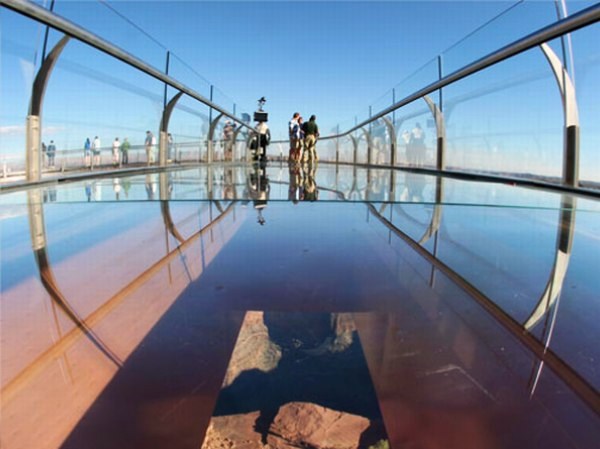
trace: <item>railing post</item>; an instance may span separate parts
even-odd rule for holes
[[[28,115],[26,121],[26,177],[27,181],[37,181],[41,179],[42,159],[40,144],[41,138],[40,119],[39,115]]]
[[[567,71],[560,59],[547,43],[542,43],[540,47],[549,63],[554,75],[559,88],[563,105],[564,127],[564,139],[562,181],[567,186],[577,187],[579,180],[579,125],[578,108],[576,98],[575,88]]]
[[[335,158],[336,164],[336,171],[338,170],[339,158],[339,137],[336,137],[336,160]],[[339,128],[340,130],[339,123],[336,128],[336,135],[339,135]]]

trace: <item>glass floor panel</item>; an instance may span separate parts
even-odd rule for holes
[[[600,440],[600,327],[600,276],[600,201],[555,191],[434,176],[402,171],[321,164],[317,167],[231,165],[225,164],[118,177],[99,177],[0,194],[0,321],[0,374],[2,427],[0,441],[6,448],[210,448],[215,447],[570,448],[597,447]]]

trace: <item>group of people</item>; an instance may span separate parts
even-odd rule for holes
[[[402,134],[402,138],[405,144],[407,161],[409,165],[419,167],[424,166],[426,149],[425,140],[425,133],[418,121],[412,131],[405,130]]]
[[[225,160],[233,160],[233,151],[234,139],[237,128],[236,123],[229,120],[227,120],[223,129],[222,136],[222,140],[224,155]]]
[[[111,147],[112,165],[115,167],[129,164],[129,153],[131,149],[131,144],[126,136],[122,142],[118,136],[114,138]],[[100,138],[96,135],[92,141],[88,136],[84,143],[84,158],[86,167],[92,167],[101,165],[101,152],[102,148]],[[155,161],[155,157],[156,139],[151,131],[147,130],[144,145],[147,165],[152,165]],[[168,150],[167,157],[169,161],[173,158],[173,149],[174,145],[172,136],[169,132],[167,136],[167,146]],[[50,143],[53,147],[53,142]]]
[[[85,166],[90,168],[101,165],[101,152],[102,148],[100,138],[96,135],[92,141],[88,136],[84,143],[84,152]],[[112,163],[115,167],[120,165],[121,163],[125,165],[129,163],[129,157],[128,157],[131,145],[126,136],[122,143],[117,136],[112,143]]]
[[[295,112],[288,125],[289,131],[290,146],[289,155],[289,162],[294,163],[302,163],[300,162],[315,164],[318,160],[316,149],[316,143],[319,137],[319,131],[315,115],[311,115],[308,122],[304,122],[303,118],[299,112]]]

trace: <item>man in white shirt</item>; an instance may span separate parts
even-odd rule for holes
[[[96,135],[92,143],[93,163],[94,167],[100,165],[100,160],[101,162],[100,156],[101,144],[100,139]]]

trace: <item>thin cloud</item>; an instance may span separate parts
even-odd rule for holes
[[[0,126],[0,135],[21,135],[25,134],[25,126],[21,125],[9,125],[7,126]],[[50,126],[42,128],[42,132],[44,135],[49,134],[55,134],[64,130],[67,129],[65,126]]]

